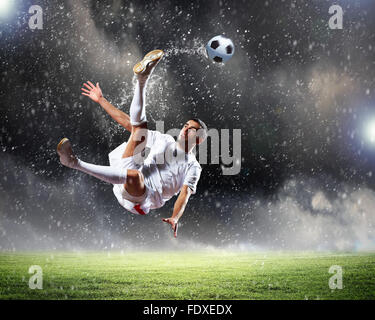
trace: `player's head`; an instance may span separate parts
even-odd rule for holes
[[[201,120],[197,118],[193,118],[193,119],[188,120],[184,125],[180,132],[179,139],[182,139],[189,143],[198,144],[202,143],[207,137],[207,127],[205,123]]]

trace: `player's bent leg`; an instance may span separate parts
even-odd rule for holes
[[[128,169],[127,172],[127,180],[125,184],[124,183],[124,187],[128,193],[132,196],[137,196],[135,197],[141,196],[146,192],[145,187],[143,174],[139,171],[134,169]]]

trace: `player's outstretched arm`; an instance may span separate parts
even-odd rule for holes
[[[175,203],[173,213],[171,218],[163,218],[162,221],[163,221],[170,224],[172,228],[174,233],[174,237],[177,237],[178,223],[179,220],[183,214],[184,211],[187,203],[192,192],[190,188],[186,185],[183,185],[183,186],[177,199]]]
[[[92,100],[100,104],[103,108],[113,119],[127,130],[131,132],[132,128],[129,115],[128,115],[115,107],[103,97],[101,89],[98,82],[95,87],[94,84],[89,81],[83,84],[86,88],[81,88],[83,95],[88,96]]]

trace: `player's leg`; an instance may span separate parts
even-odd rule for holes
[[[124,183],[124,187],[128,193],[132,196],[142,196],[145,192],[146,191],[144,182],[144,178],[143,173],[139,171],[134,169],[128,169],[127,172],[127,176],[126,183]]]
[[[132,131],[123,154],[122,158],[132,157],[144,151],[147,141],[147,122],[145,106],[146,106],[146,90],[148,81],[153,71],[157,64],[163,56],[163,51],[159,50],[155,50],[148,53],[141,62],[138,63],[134,66],[133,70],[137,78],[136,84],[132,101],[130,108],[130,119],[132,126]],[[135,170],[128,170],[127,173],[128,178],[124,186],[124,187],[129,194],[133,196],[142,196],[145,192],[144,178],[142,172]],[[133,161],[137,161],[136,157]]]
[[[116,168],[109,166],[102,166],[89,163],[83,161],[77,158],[73,152],[70,141],[66,137],[60,141],[57,147],[57,152],[60,157],[60,162],[67,167],[75,169],[84,172],[97,178],[108,183],[115,184],[122,184],[126,183],[127,179],[127,170],[120,170]]]
[[[123,156],[123,158],[134,156],[144,150],[147,142],[147,122],[145,106],[146,108],[146,90],[148,81],[153,71],[163,55],[163,50],[154,50],[145,55],[142,61],[138,63],[134,66],[133,70],[137,78],[136,84],[132,101],[130,108],[130,120],[132,127],[131,135],[127,143]]]
[[[135,169],[125,169],[121,170],[115,167],[97,165],[85,162],[79,159],[73,152],[70,141],[66,138],[63,138],[57,146],[57,152],[60,157],[60,162],[67,167],[78,170],[111,184],[124,184],[129,194],[133,196],[142,196],[145,192],[144,180],[141,172]]]

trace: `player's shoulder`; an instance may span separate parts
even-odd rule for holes
[[[194,154],[191,153],[189,159],[189,165],[190,169],[192,167],[201,171],[202,169],[202,168],[200,164],[197,160]]]

